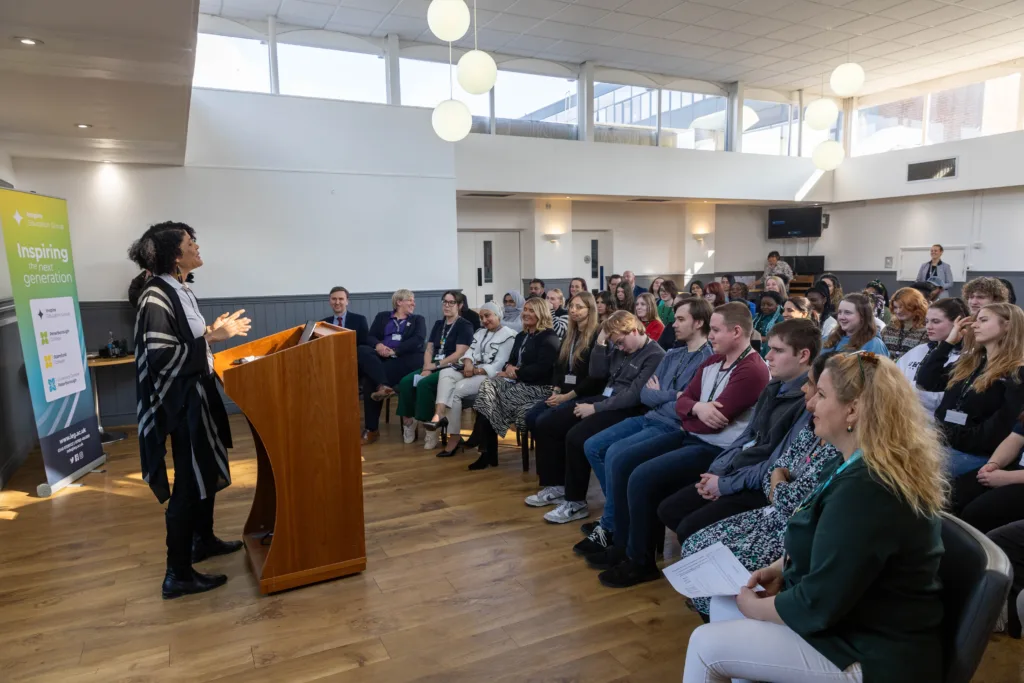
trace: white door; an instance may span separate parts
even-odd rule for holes
[[[519,233],[515,231],[499,232],[458,232],[458,238],[460,287],[466,295],[470,307],[479,308],[483,303],[493,300],[500,306],[505,293],[511,290],[521,290],[520,251]]]
[[[610,231],[572,231],[572,240],[573,257],[572,264],[572,277],[582,277],[586,279],[588,286],[591,291],[604,289],[604,282],[612,273],[611,235]]]

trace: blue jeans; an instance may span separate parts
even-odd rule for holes
[[[978,470],[989,461],[989,457],[969,454],[952,448],[947,448],[947,457],[948,455],[947,468],[952,480],[962,475]]]
[[[614,531],[615,521],[615,501],[607,482],[608,478],[606,464],[610,456],[625,449],[640,447],[653,454],[647,457],[652,457],[675,447],[682,439],[684,433],[678,426],[674,427],[659,421],[649,420],[643,416],[629,418],[590,437],[584,444],[584,452],[593,469],[606,498],[603,514],[600,523],[605,530]],[[646,449],[644,443],[668,435],[675,436],[673,440],[666,439],[658,444],[655,451]],[[621,494],[625,497],[625,489],[623,485]]]
[[[663,534],[664,528],[657,514],[657,509],[662,501],[686,486],[695,484],[723,448],[709,444],[683,431],[685,436],[681,447],[643,462],[638,462],[631,468],[626,489],[627,504],[616,508],[616,526],[618,530],[614,539],[617,546],[625,546],[628,557],[636,563],[647,566],[653,566],[659,531]],[[631,451],[609,461],[613,463],[630,460]],[[620,463],[613,469],[626,469],[630,463]]]

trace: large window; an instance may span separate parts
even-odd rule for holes
[[[455,75],[455,68],[447,63],[433,62],[403,58],[399,60],[401,97],[402,105],[433,108],[442,101],[454,98],[466,104],[474,116],[489,119],[490,115],[489,94],[470,95],[461,88]]]
[[[923,138],[924,116],[926,103],[924,95],[857,110],[852,151],[854,156],[872,154],[921,146]]]
[[[842,142],[842,134],[844,122],[844,113],[840,110],[836,121],[830,129],[826,130],[815,130],[806,124],[806,107],[804,108],[805,115],[802,120],[801,124],[803,129],[802,142],[802,149],[801,156],[806,157],[811,157],[816,146],[826,140],[833,140],[838,142]],[[793,154],[797,155],[796,148],[799,140],[792,140]]]
[[[1016,130],[1019,105],[1020,74],[1013,74],[983,82],[934,93],[929,96],[926,139],[925,145],[972,138],[1008,132]]]
[[[573,79],[529,74],[499,70],[494,90],[497,133],[519,136],[570,139],[577,138],[578,109],[577,102],[577,80]]]
[[[385,103],[387,98],[384,58],[375,55],[286,44],[278,44],[278,69],[281,94],[367,102]]]
[[[727,98],[723,96],[711,95],[681,91],[663,90],[661,99],[662,123],[660,146],[715,151],[725,150],[725,138]]]
[[[269,53],[266,44],[258,40],[199,33],[197,37],[197,44],[193,86],[255,92],[270,93],[269,62]]]
[[[655,145],[657,138],[657,89],[635,86],[594,82],[594,107],[595,141],[643,145]]]
[[[790,104],[756,100],[745,100],[742,143],[742,152],[783,156],[796,154],[795,141],[790,141],[791,119],[793,108]]]

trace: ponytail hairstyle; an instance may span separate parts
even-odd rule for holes
[[[855,428],[857,441],[865,463],[874,477],[904,501],[920,516],[934,516],[944,507],[950,487],[945,475],[945,451],[933,421],[923,408],[913,388],[894,363],[888,359],[869,352],[831,355],[826,364],[839,402],[847,406],[857,400],[859,417]]]

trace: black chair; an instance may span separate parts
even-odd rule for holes
[[[973,676],[987,646],[995,624],[1007,599],[1012,579],[1012,570],[1009,560],[1003,551],[983,534],[963,521],[942,512],[942,538],[945,550],[938,570],[943,586],[944,615],[943,626],[943,648],[945,655],[943,683],[969,683]]]

